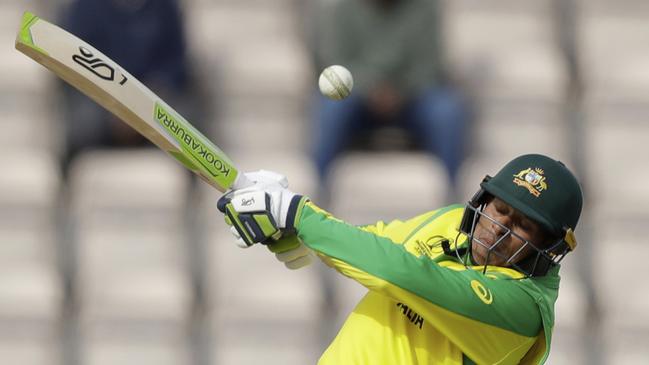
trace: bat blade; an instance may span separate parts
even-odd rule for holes
[[[228,156],[197,130],[177,112],[144,85],[108,57],[84,41],[55,25],[45,21],[31,13],[25,11],[15,44],[15,48],[45,67],[112,113],[218,190],[222,192],[230,188],[238,188],[250,185],[244,175],[239,173]]]

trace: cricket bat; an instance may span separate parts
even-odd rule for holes
[[[228,156],[197,130],[178,113],[144,85],[116,63],[87,43],[57,26],[43,20],[29,12],[25,11],[15,44],[15,48],[42,65],[105,108],[185,166],[219,191],[223,192],[230,188],[241,188],[252,184],[244,175],[239,173]]]

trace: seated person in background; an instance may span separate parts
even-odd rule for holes
[[[174,107],[189,88],[186,49],[183,21],[177,0],[75,0],[64,10],[62,23],[64,28],[90,44],[112,59]],[[63,161],[64,171],[75,156],[85,150],[94,148],[143,146],[149,143],[134,130],[88,98],[62,82],[65,109],[66,151]]]
[[[464,137],[471,114],[464,96],[447,81],[441,38],[438,3],[430,0],[339,0],[318,12],[319,18],[314,20],[315,30],[309,46],[312,50],[315,66],[320,70],[332,64],[339,64],[348,68],[354,77],[354,90],[349,97],[341,101],[335,101],[319,96],[315,103],[313,143],[315,165],[321,181],[325,187],[330,167],[335,158],[355,137],[381,125],[396,125],[405,130],[423,149],[440,158],[448,172],[449,200],[454,199],[458,171],[464,157]]]

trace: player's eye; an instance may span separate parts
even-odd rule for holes
[[[535,232],[536,230],[536,225],[527,219],[522,219],[521,221],[520,219],[518,226],[522,229],[531,233]]]
[[[508,206],[502,203],[498,202],[494,204],[497,212],[502,215],[507,215],[509,212]]]

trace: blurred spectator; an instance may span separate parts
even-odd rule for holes
[[[464,96],[449,82],[445,68],[437,0],[345,0],[329,1],[326,5],[321,1],[311,43],[315,66],[320,70],[332,64],[341,64],[353,73],[355,85],[351,96],[342,101],[332,101],[318,94],[314,116],[314,150],[315,166],[325,187],[330,167],[335,157],[359,136],[381,126],[397,126],[404,129],[420,148],[439,156],[449,174],[449,200],[453,200],[458,171],[464,157],[464,137],[471,114]]]
[[[65,11],[62,22],[63,27],[87,42],[111,58],[171,105],[180,110],[181,114],[185,114],[181,107],[190,91],[185,38],[182,15],[177,0],[74,0]],[[147,142],[138,133],[89,99],[68,86],[64,85],[66,136],[66,154],[64,158],[64,169],[79,152],[93,148],[145,146]]]

